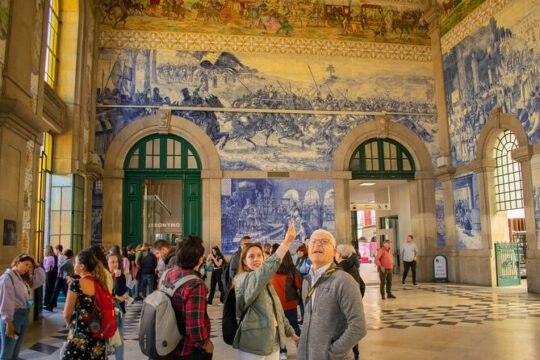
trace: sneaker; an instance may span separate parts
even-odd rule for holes
[[[127,305],[130,305],[134,303],[135,301],[136,300],[132,297],[131,296],[127,296],[126,301]]]
[[[405,285],[405,281],[403,279],[402,284],[403,285]]]
[[[382,300],[385,300],[386,298],[387,297],[383,294],[384,295],[381,295]]]
[[[280,360],[286,360],[288,358],[287,353],[282,353],[284,352],[280,353]]]
[[[416,288],[418,287],[418,284],[416,284],[412,285]]]
[[[397,297],[391,293],[386,296],[390,299],[394,299]]]

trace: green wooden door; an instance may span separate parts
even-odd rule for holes
[[[141,243],[142,235],[142,206],[143,196],[142,191],[143,181],[144,181],[142,177],[128,177],[124,181],[123,232],[123,238],[122,245],[126,246],[130,244],[137,244]]]
[[[195,235],[201,236],[202,232],[202,203],[201,162],[197,153],[191,144],[181,137],[169,134],[167,135],[155,134],[147,137],[136,143],[128,153],[124,163],[125,176],[123,196],[123,234],[122,245],[141,243],[143,238],[143,216],[145,180],[181,180],[182,188],[178,190],[183,201],[182,218],[182,236]]]
[[[193,235],[201,236],[202,232],[201,225],[202,221],[201,186],[201,179],[194,178],[184,180],[184,233],[186,236]]]

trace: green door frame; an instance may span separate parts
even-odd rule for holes
[[[202,236],[202,196],[201,163],[199,156],[191,144],[179,136],[170,134],[165,135],[153,134],[140,140],[129,151],[124,163],[125,175],[123,188],[122,246],[141,243],[143,231],[142,211],[143,203],[143,185],[145,180],[162,180],[167,179],[183,181],[183,236],[192,235]],[[153,153],[147,154],[147,143],[157,139],[159,146],[158,154]],[[147,156],[150,160],[152,157],[159,158],[159,167],[146,168],[146,162]],[[179,146],[178,152],[168,153],[170,149],[169,139]],[[167,167],[169,161],[175,162],[175,156],[180,162],[176,168]]]
[[[407,180],[414,179],[415,173],[415,166],[414,159],[406,148],[398,142],[389,138],[372,138],[360,144],[351,157],[349,164],[349,168],[352,173],[352,179],[383,179],[387,180],[394,179],[405,179]],[[396,151],[392,154],[388,154],[387,148]]]

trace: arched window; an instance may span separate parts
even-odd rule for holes
[[[355,151],[350,161],[349,169],[351,170],[353,179],[414,179],[415,169],[414,160],[406,148],[399,143],[388,138],[382,139],[370,139],[361,144]]]
[[[501,133],[497,139],[496,145],[494,149],[494,155],[496,163],[495,178],[496,204],[499,211],[518,209],[522,209],[524,205],[523,202],[523,192],[521,166],[520,163],[512,159],[511,155],[511,151],[518,148],[518,143],[514,134],[508,129]]]
[[[125,170],[201,170],[201,165],[199,157],[193,146],[181,137],[170,135],[152,135],[137,143],[129,152],[124,165]]]

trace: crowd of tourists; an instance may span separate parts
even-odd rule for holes
[[[287,347],[296,344],[297,359],[359,359],[358,343],[367,333],[362,301],[365,285],[360,276],[358,257],[353,246],[342,244],[337,246],[334,236],[326,230],[315,230],[291,256],[291,247],[297,235],[292,222],[282,242],[272,246],[255,242],[247,235],[242,238],[237,252],[227,261],[217,246],[212,247],[207,255],[201,238],[190,237],[173,245],[164,240],[121,249],[118,245],[107,251],[100,246],[87,248],[74,255],[70,249],[64,250],[61,245],[46,248],[42,264],[25,254],[15,257],[11,266],[0,278],[0,295],[1,359],[17,359],[28,328],[30,310],[33,306],[33,290],[44,285],[44,310],[55,311],[60,293],[65,295],[63,314],[69,333],[61,353],[61,359],[106,359],[109,354],[123,360],[123,317],[127,306],[136,300],[143,301],[139,333],[140,350],[151,359],[212,359],[214,350],[210,337],[211,325],[207,306],[215,301],[223,305],[223,341],[238,350],[238,359],[287,359]],[[211,273],[209,290],[205,282],[206,273]],[[213,298],[219,288],[219,299]],[[162,311],[171,311],[167,317]]]

